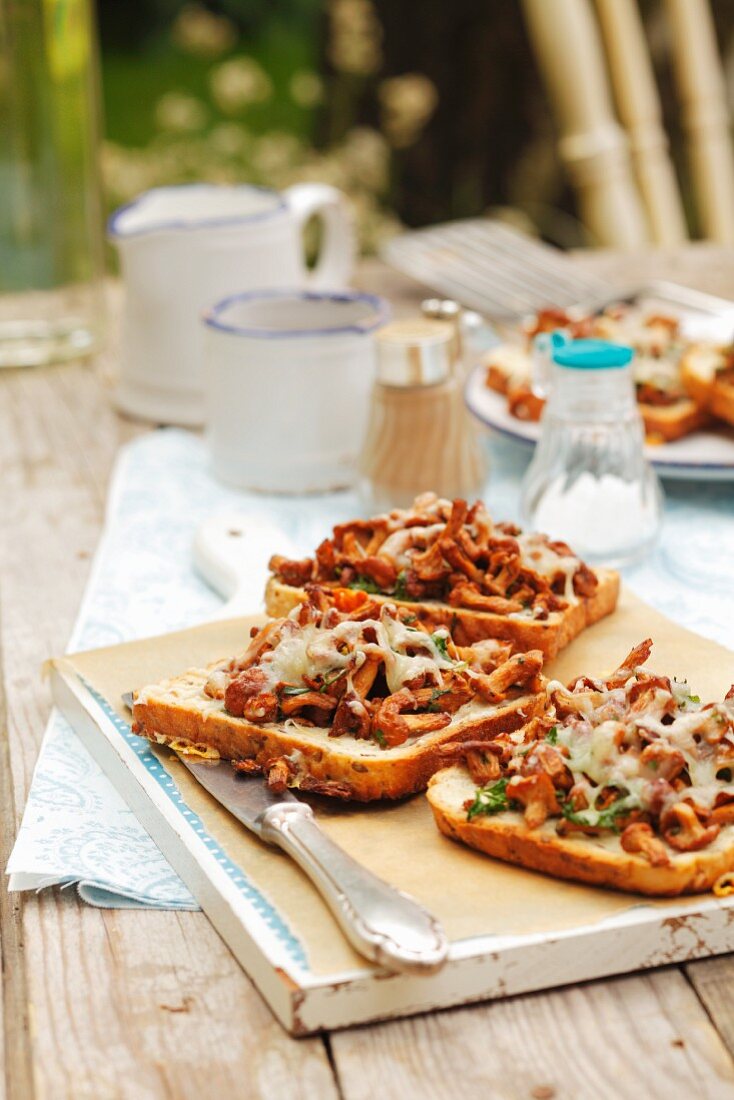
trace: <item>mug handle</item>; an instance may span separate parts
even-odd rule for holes
[[[324,238],[317,263],[313,271],[307,271],[304,263],[304,282],[313,289],[340,289],[348,284],[353,272],[355,257],[355,238],[351,214],[345,196],[337,189],[327,184],[306,182],[296,184],[286,189],[283,194],[289,208],[294,214],[299,231],[312,215],[319,215],[324,221]]]

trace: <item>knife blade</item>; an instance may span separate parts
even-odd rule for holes
[[[228,762],[193,760],[179,753],[178,758],[199,783],[229,812],[263,841],[279,847],[298,864],[322,896],[352,946],[366,958],[391,970],[427,974],[439,970],[448,956],[448,942],[440,923],[412,897],[387,883],[359,863],[328,837],[319,826],[311,806],[297,798],[291,791],[274,793],[261,778],[239,774]],[[132,710],[133,693],[125,693],[123,703]]]

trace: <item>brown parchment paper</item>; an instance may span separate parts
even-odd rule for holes
[[[377,874],[420,900],[441,920],[451,940],[490,934],[551,933],[593,923],[638,905],[675,906],[675,900],[649,902],[639,897],[557,880],[493,860],[442,837],[436,829],[425,797],[417,796],[403,802],[350,807],[324,799],[312,800],[320,823],[333,839]],[[310,965],[316,975],[332,974],[364,963],[347,944],[325,905],[300,870],[283,854],[261,843],[213,800],[167,749],[155,749],[190,807],[200,816],[209,832],[282,914],[307,951]],[[650,635],[655,641],[650,667],[687,680],[702,699],[720,699],[734,680],[734,653],[681,627],[624,590],[616,613],[584,632],[544,671],[565,681],[582,672],[592,675],[613,670],[635,643]],[[122,693],[241,650],[256,617],[214,623],[161,637],[75,655],[67,661],[123,715]]]

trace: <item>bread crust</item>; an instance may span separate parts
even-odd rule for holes
[[[669,848],[670,866],[654,867],[642,856],[624,851],[617,837],[612,844],[602,846],[591,837],[580,835],[558,836],[552,819],[539,829],[529,829],[520,813],[510,811],[492,816],[483,816],[467,821],[464,805],[468,792],[476,789],[464,768],[457,766],[437,772],[430,780],[427,795],[438,828],[444,835],[493,857],[560,878],[651,896],[674,896],[710,891],[722,874],[734,869],[734,827],[728,825],[714,844],[700,851],[680,853]]]
[[[379,603],[392,603],[405,608],[417,615],[419,620],[431,629],[444,626],[449,629],[456,644],[469,645],[486,638],[495,638],[512,642],[515,651],[541,650],[546,660],[552,659],[583,630],[612,612],[618,601],[620,580],[619,574],[611,570],[598,569],[599,583],[593,595],[567,607],[564,611],[552,613],[546,621],[514,619],[501,615],[452,606],[437,601],[411,602],[397,600],[390,596],[375,595],[370,597]],[[292,608],[307,598],[304,590],[285,584],[272,575],[266,585],[265,604],[268,615],[275,618],[286,616]]]
[[[711,401],[711,411],[713,415],[734,426],[734,387],[718,380],[715,384]]]
[[[306,776],[320,784],[338,784],[345,789],[339,796],[357,801],[398,798],[424,790],[431,775],[446,764],[439,748],[446,743],[493,738],[521,727],[530,718],[541,713],[545,705],[545,693],[515,696],[483,715],[465,717],[440,730],[393,748],[381,749],[373,742],[359,741],[349,736],[330,738],[326,730],[299,731],[272,725],[259,725],[227,714],[222,701],[209,698],[203,691],[209,671],[193,669],[180,676],[136,692],[133,709],[134,731],[156,743],[212,749],[225,759],[252,761],[265,772],[278,758],[290,757],[293,765],[292,786],[299,787]]]
[[[703,406],[692,399],[684,399],[671,406],[658,406],[640,403],[639,408],[643,419],[646,437],[650,442],[658,441],[669,442],[683,437],[706,426],[710,422],[711,416]]]
[[[716,372],[717,366],[723,366],[725,362],[723,355],[716,361],[710,349],[694,346],[681,358],[681,376],[687,391],[694,400],[710,411],[711,415],[734,425],[734,386],[718,378]]]

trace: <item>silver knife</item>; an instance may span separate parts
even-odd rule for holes
[[[263,841],[278,846],[300,866],[324,899],[352,946],[368,959],[391,970],[427,974],[437,971],[447,959],[448,942],[440,923],[412,897],[388,884],[361,865],[329,838],[320,828],[311,807],[288,791],[276,795],[261,778],[239,774],[228,762],[195,761],[179,754],[179,760],[197,780],[220,804]],[[123,695],[123,702],[132,710],[132,693]]]

